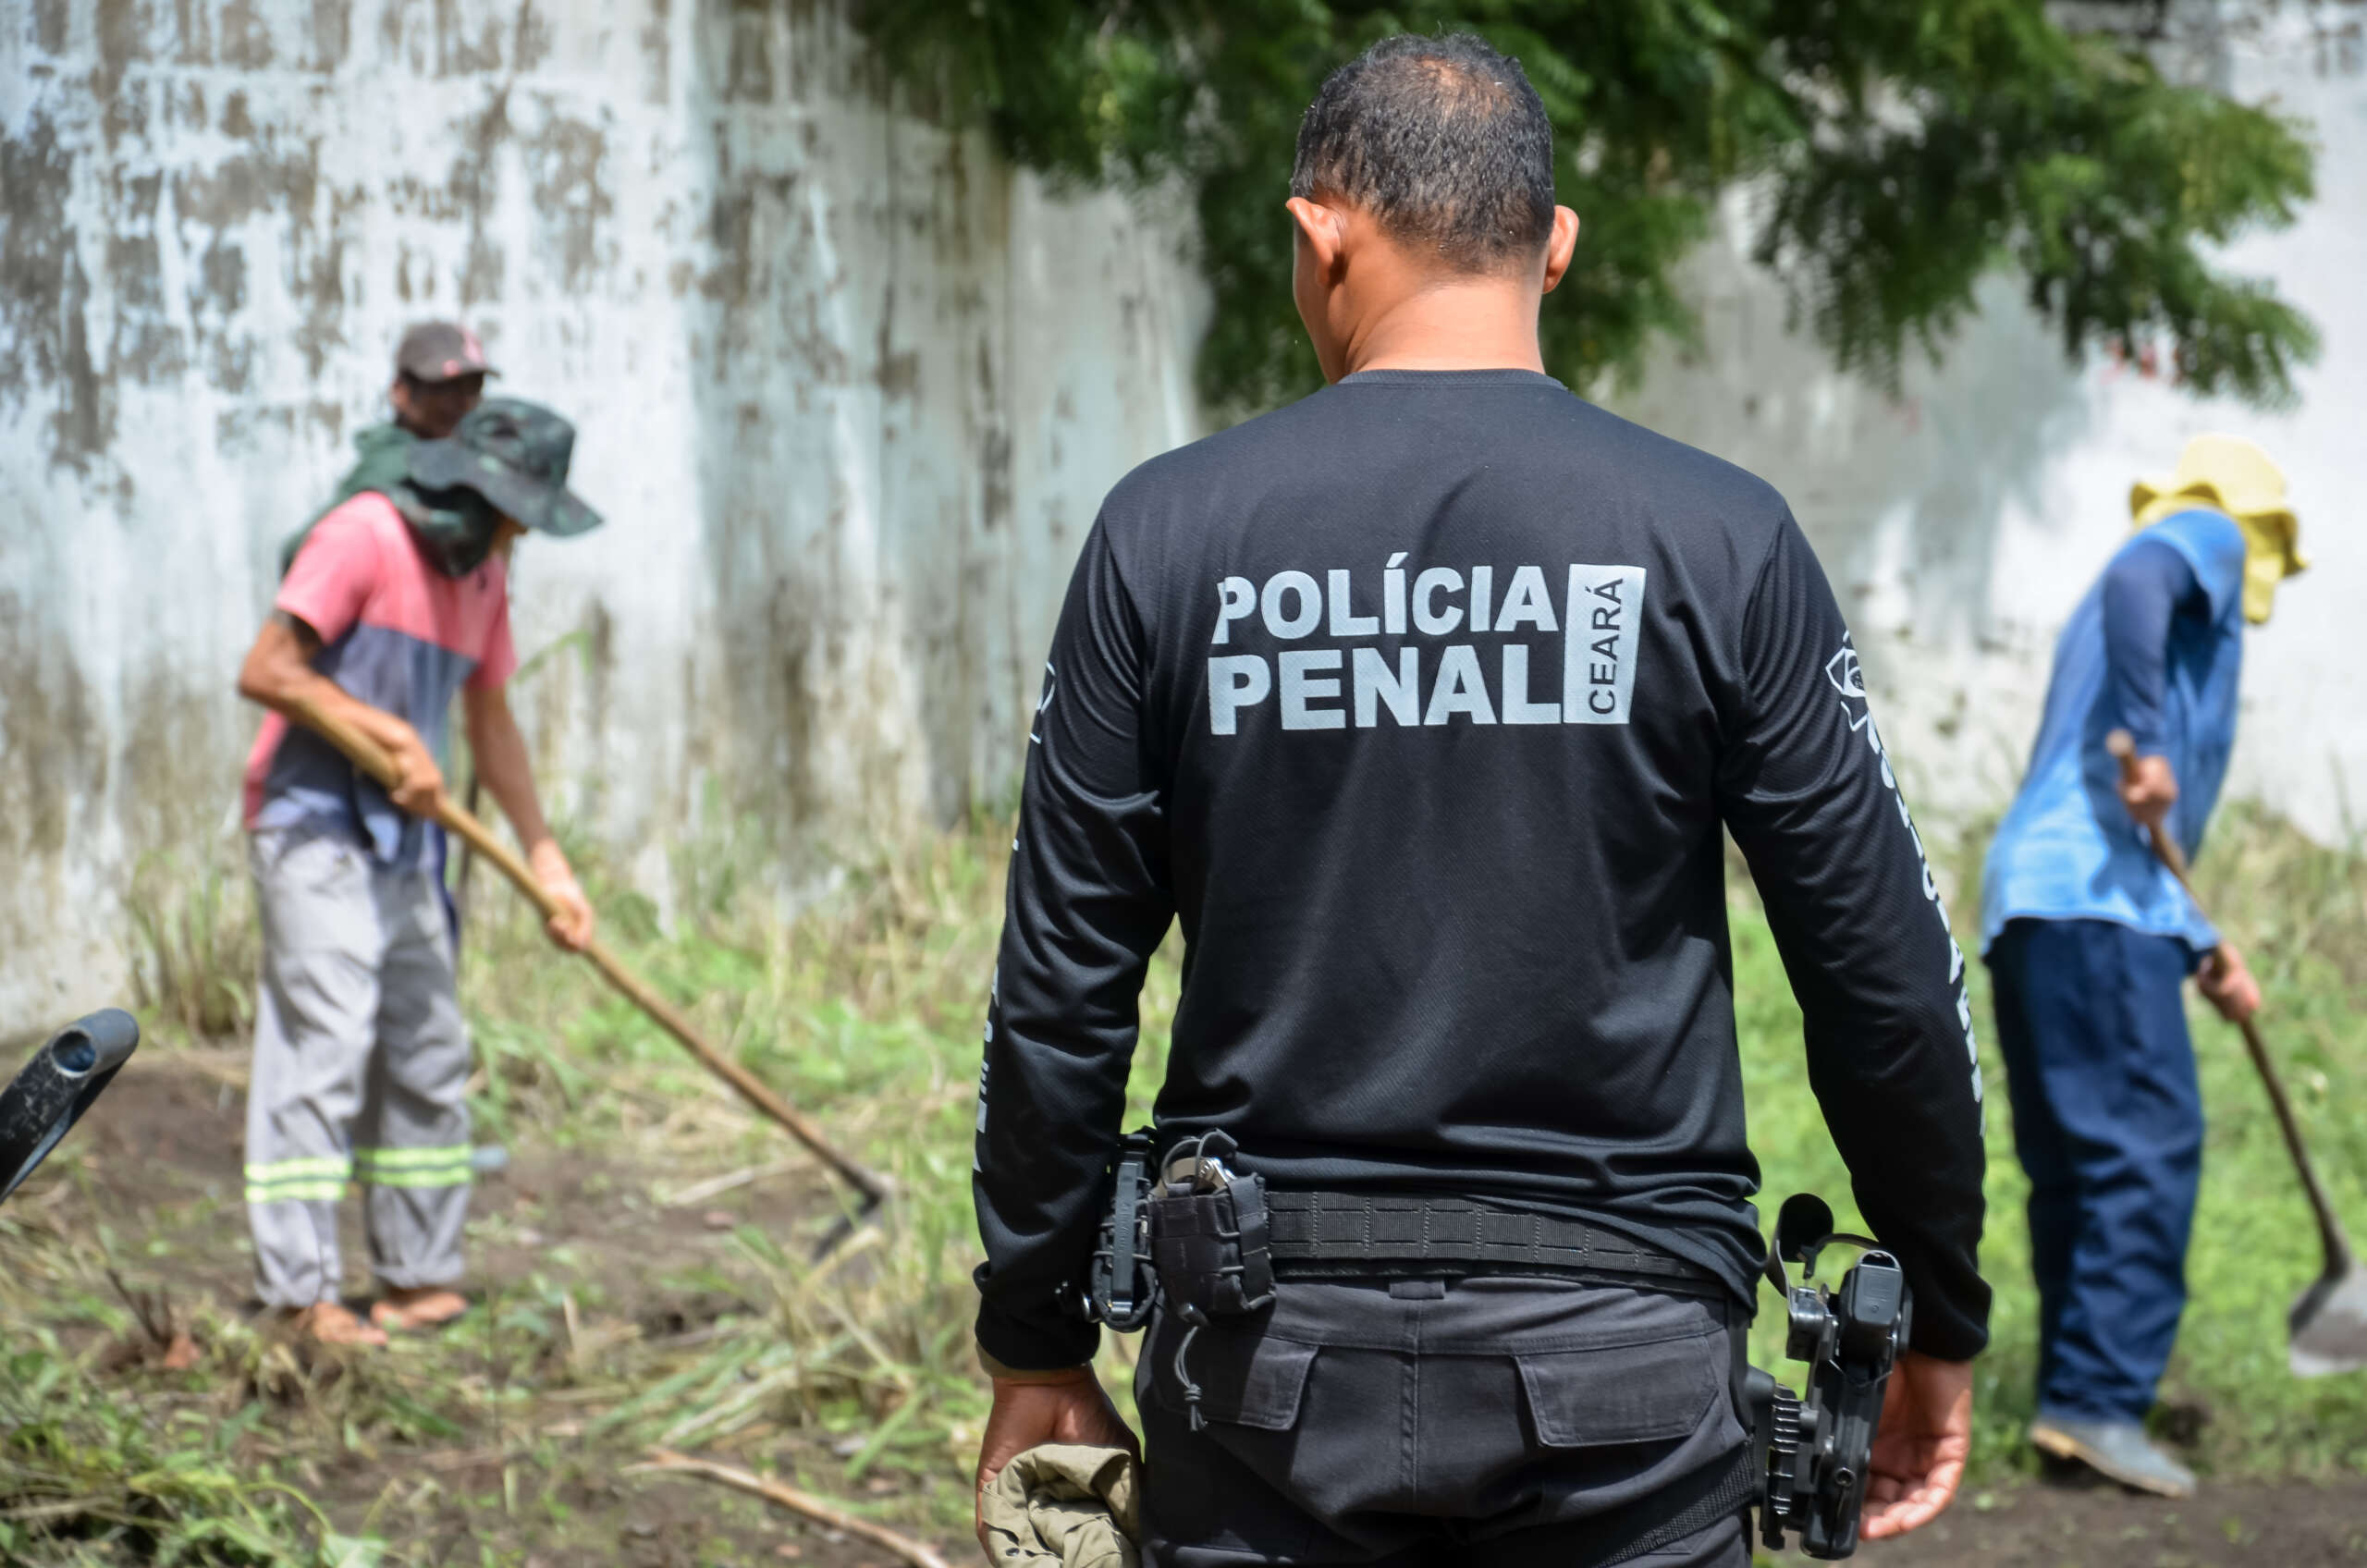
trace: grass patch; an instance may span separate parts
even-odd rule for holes
[[[190,1035],[211,1037],[244,1032],[254,1020],[253,991],[261,950],[250,880],[244,862],[244,835],[225,827],[188,851],[149,852],[135,863],[128,903],[131,919],[130,956],[135,1004],[144,1015]]]
[[[966,1535],[967,1472],[987,1402],[973,1363],[969,1147],[984,1000],[999,925],[1007,829],[987,820],[851,868],[791,921],[725,843],[699,846],[674,882],[688,894],[668,923],[581,856],[613,943],[720,1043],[901,1186],[892,1226],[817,1267],[809,1247],[839,1210],[817,1171],[582,964],[552,955],[520,900],[480,881],[462,977],[481,1060],[471,1088],[481,1138],[509,1145],[516,1173],[481,1194],[471,1237],[484,1300],[454,1331],[351,1364],[307,1365],[246,1320],[238,1195],[191,1157],[128,1183],[95,1153],[113,1099],[0,1219],[0,1562],[513,1564],[585,1555],[644,1568],[766,1560],[790,1525],[758,1507],[690,1483],[619,1476],[657,1442],[743,1463],[944,1543]],[[2168,1390],[2177,1437],[2207,1476],[2312,1478],[2367,1471],[2367,1378],[2297,1383],[2283,1371],[2285,1307],[2317,1268],[2312,1231],[2265,1106],[2231,1030],[2196,1017],[2211,1131],[2189,1311]],[[2255,815],[2233,812],[2201,865],[2205,891],[2263,978],[2269,1041],[2287,1065],[2339,1205],[2367,1223],[2367,866]],[[1765,926],[1742,889],[1732,902],[1744,1068],[1768,1199],[1812,1188],[1848,1212],[1846,1182],[1806,1086],[1795,1012]],[[1998,1287],[1995,1343],[1980,1374],[1977,1485],[2019,1471],[2035,1354],[2020,1179],[1993,1058],[1987,1270]],[[153,994],[151,1064],[214,1082],[234,1117],[241,1052],[199,1039],[225,994],[212,982]],[[1129,1118],[1147,1118],[1181,981],[1172,943],[1152,968]],[[209,913],[190,925],[182,973],[227,979],[250,934]],[[1135,1341],[1112,1340],[1104,1367],[1123,1402]],[[195,1365],[166,1367],[159,1341],[189,1332]],[[1761,1364],[1781,1366],[1772,1310],[1758,1328]],[[170,1292],[164,1329],[140,1305]],[[806,1540],[807,1561],[837,1562],[828,1542]]]

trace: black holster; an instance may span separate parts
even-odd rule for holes
[[[1264,1178],[1230,1171],[1222,1161],[1237,1148],[1230,1135],[1211,1131],[1179,1145],[1149,1202],[1152,1245],[1160,1287],[1171,1309],[1196,1328],[1211,1318],[1246,1316],[1266,1307],[1275,1297]]]
[[[1124,1333],[1139,1329],[1147,1322],[1158,1297],[1158,1280],[1153,1269],[1149,1207],[1155,1154],[1152,1132],[1145,1128],[1124,1136],[1110,1172],[1111,1191],[1085,1281],[1084,1309],[1088,1319]]]
[[[1153,1252],[1163,1302],[1187,1327],[1176,1351],[1174,1369],[1184,1392],[1193,1431],[1203,1429],[1200,1386],[1190,1376],[1186,1358],[1196,1335],[1213,1320],[1246,1317],[1269,1306],[1275,1298],[1268,1207],[1263,1177],[1233,1172],[1223,1161],[1238,1148],[1230,1135],[1213,1130],[1183,1141],[1171,1153],[1148,1202]]]

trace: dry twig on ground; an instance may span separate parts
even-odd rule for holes
[[[832,1528],[879,1546],[918,1568],[951,1568],[933,1549],[877,1524],[861,1518],[808,1493],[735,1466],[692,1458],[664,1448],[653,1449],[651,1462],[628,1467],[626,1474],[675,1473],[698,1476],[779,1504]]]

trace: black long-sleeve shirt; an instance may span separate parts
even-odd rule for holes
[[[1965,968],[1868,709],[1855,652],[1823,575],[1779,495],[1745,472],[1596,410],[1539,374],[1375,372],[1141,466],[1113,490],[1074,570],[1034,726],[986,1048],[973,1184],[986,1255],[977,1335],[987,1354],[1016,1368],[1069,1366],[1090,1355],[1097,1332],[1064,1305],[1094,1241],[1099,1178],[1118,1133],[1144,970],[1172,916],[1187,939],[1183,988],[1157,1120],[1168,1137],[1220,1126],[1276,1188],[1453,1193],[1596,1221],[1697,1259],[1748,1299],[1761,1253],[1735,1030],[1721,827],[1747,854],[1803,1012],[1809,1073],[1869,1222],[1909,1272],[1919,1349],[1963,1358],[1983,1344],[1989,1291],[1977,1273],[1983,1157]]]

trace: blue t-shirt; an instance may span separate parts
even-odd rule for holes
[[[2198,954],[2216,945],[2218,936],[2160,864],[2117,795],[2118,766],[2103,745],[2109,731],[2129,725],[2109,680],[2102,579],[2075,611],[2058,641],[2044,714],[2025,781],[1992,842],[1983,873],[1983,948],[2014,918],[2098,919],[2185,940]],[[2204,614],[2171,618],[2159,719],[2160,749],[2174,768],[2180,793],[2168,820],[2173,836],[2191,860],[2224,782],[2236,732],[2242,631],[2243,537],[2234,520],[2212,508],[2176,513],[2133,536],[2124,552],[2158,540],[2183,556],[2208,602]]]

